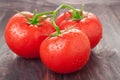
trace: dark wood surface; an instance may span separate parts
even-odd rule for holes
[[[83,0],[85,1],[81,0],[0,0],[0,80],[120,80],[120,0]],[[70,4],[77,8],[79,8],[82,3],[86,4],[85,5],[85,10],[92,12],[98,16],[102,23],[103,27],[103,37],[98,46],[92,50],[91,54],[90,59],[83,69],[71,74],[61,75],[62,74],[57,74],[49,70],[43,65],[39,59],[34,60],[30,60],[24,59],[15,55],[7,46],[5,42],[3,34],[4,34],[4,30],[7,23],[7,22],[11,16],[15,14],[14,10],[25,11],[32,11],[35,9],[36,9],[40,12],[44,11],[51,10],[55,9],[59,4],[64,3],[62,2]]]

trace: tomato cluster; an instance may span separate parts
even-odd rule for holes
[[[19,12],[12,16],[8,22],[6,26],[5,33],[5,39],[7,44],[12,51],[16,54],[22,57],[30,59],[33,58],[38,58],[40,57],[43,63],[50,69],[58,73],[70,73],[78,70],[82,68],[87,62],[89,60],[90,54],[91,49],[95,47],[99,42],[102,37],[102,26],[98,18],[93,13],[85,12],[82,7],[80,10],[76,9],[69,5],[63,4],[56,9],[56,10],[48,12],[45,12],[37,14],[36,12],[32,13],[28,12]],[[59,16],[56,18],[58,11],[62,8],[68,8],[72,9],[68,11],[63,13]],[[53,17],[51,18],[47,15],[51,15],[52,13]]]

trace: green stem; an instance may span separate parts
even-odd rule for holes
[[[63,4],[59,6],[58,9],[62,8],[66,8],[70,9],[74,11],[76,11],[76,9],[75,8],[71,6],[66,4]]]
[[[58,33],[54,35],[57,36],[60,34],[61,34],[60,28],[56,25],[55,21],[58,13],[60,9],[64,8],[68,8],[74,10],[72,11],[76,12],[76,9],[75,8],[71,6],[66,4],[63,4],[61,5],[57,8],[55,9],[53,15],[52,19],[52,23],[57,32]]]
[[[75,20],[80,20],[84,18],[84,15],[83,17],[82,13],[84,9],[84,5],[82,5],[81,10],[80,12],[73,7],[69,5],[65,4],[60,5],[55,11],[56,12],[57,12],[62,8],[67,8],[73,10],[72,19]],[[55,17],[56,17],[56,16],[55,15]]]
[[[50,12],[43,12],[35,15],[32,20],[31,22],[34,23],[36,23],[37,19],[41,16],[51,14],[53,14],[53,11],[48,11]]]
[[[78,11],[73,7],[69,5],[65,4],[61,4],[54,12],[55,13],[57,13],[53,15],[55,15],[54,18],[55,21],[57,14],[59,11],[59,10],[63,8],[67,8],[73,10],[73,12],[74,12]]]
[[[52,23],[57,32],[56,36],[59,36],[57,35],[61,34],[60,28],[57,26],[54,20],[55,19],[52,19]]]

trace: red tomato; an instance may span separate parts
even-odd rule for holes
[[[63,30],[61,35],[54,37],[49,37],[45,39],[42,43],[40,47],[40,56],[43,63],[50,69],[58,73],[68,73],[73,72],[80,69],[85,65],[89,58],[90,54],[90,49],[91,51],[89,40],[87,36],[81,31],[77,29],[70,29],[72,30],[65,31]]]
[[[6,27],[5,32],[5,39],[10,49],[18,55],[25,58],[38,58],[39,56],[39,48],[41,43],[47,36],[49,34],[55,31],[55,29],[53,27],[49,18],[46,19],[39,23],[42,25],[36,26],[37,25],[28,24],[28,19],[27,21],[26,17],[19,13],[18,13],[13,16],[12,17],[9,21]],[[29,12],[21,12],[32,18],[33,16],[33,14]]]
[[[102,26],[98,18],[96,17],[98,16],[96,16],[92,13],[83,12],[83,16],[84,16],[86,17],[80,20],[72,20],[72,12],[66,12],[64,13],[59,16],[58,17],[56,20],[56,24],[61,28],[59,29],[64,29],[70,27],[74,27],[81,30],[85,33],[86,33],[86,34],[88,37],[90,41],[91,47],[92,48],[94,48],[99,42],[102,37]]]

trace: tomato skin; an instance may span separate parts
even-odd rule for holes
[[[102,26],[98,18],[97,19],[97,15],[96,17],[93,13],[88,13],[86,17],[81,20],[76,20],[78,21],[72,20],[72,13],[70,12],[66,12],[64,13],[57,17],[59,18],[56,19],[56,23],[60,28],[62,30],[69,27],[73,27],[81,30],[85,33],[87,34],[85,35],[87,35],[89,39],[91,44],[91,48],[94,48],[99,42],[102,37]],[[83,15],[87,14],[85,13],[87,12],[83,12]]]
[[[91,51],[89,40],[87,36],[81,31],[77,29],[71,29],[71,30],[64,32],[63,30],[63,33],[59,36],[53,37],[49,37],[45,39],[42,43],[40,47],[40,56],[43,63],[50,69],[58,73],[63,73],[61,74],[70,73],[76,71],[82,68],[87,62],[89,58],[90,54],[90,49]]]
[[[41,25],[37,27],[33,25],[31,25],[27,23],[28,21],[22,14],[18,13],[16,14],[9,20],[5,30],[5,33],[4,34],[6,42],[10,49],[18,55],[25,58],[39,58],[39,48],[41,43],[47,36],[49,34],[55,31],[55,30],[52,25],[50,21],[50,19],[47,19],[39,23],[43,25]],[[34,16],[33,15],[32,13],[28,12],[21,12],[23,13],[30,17]]]
[[[70,12],[64,12],[64,13],[57,17],[56,22],[56,23],[59,27],[60,25],[64,20],[68,20],[71,19],[72,15]]]

